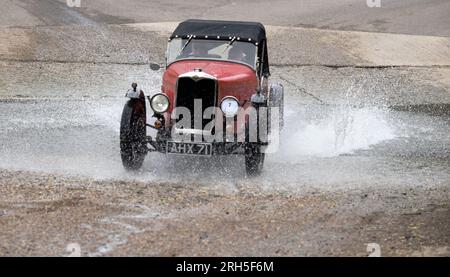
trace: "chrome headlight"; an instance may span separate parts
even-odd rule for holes
[[[223,99],[220,106],[222,111],[226,117],[232,117],[236,115],[238,113],[239,109],[239,104],[238,100],[234,97],[229,97],[231,96],[223,98]]]
[[[150,99],[150,105],[154,112],[157,113],[163,113],[167,111],[170,105],[169,98],[164,94],[160,93],[155,95]]]

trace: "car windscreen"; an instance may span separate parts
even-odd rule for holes
[[[247,64],[253,68],[255,68],[256,60],[256,46],[251,43],[238,41],[234,41],[230,44],[231,41],[218,40],[196,39],[191,40],[187,39],[175,38],[169,42],[167,57],[167,63],[169,64],[177,60],[184,59],[202,59],[223,60],[243,63]]]

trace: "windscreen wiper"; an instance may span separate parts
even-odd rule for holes
[[[224,54],[226,50],[236,41],[236,37],[233,37],[232,39],[227,45],[223,52]]]
[[[192,40],[194,36],[192,35],[190,35],[187,41],[182,48],[180,52],[181,54],[183,51],[191,41]]]

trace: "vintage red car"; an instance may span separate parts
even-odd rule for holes
[[[121,121],[120,138],[121,155],[124,167],[133,170],[141,168],[147,153],[155,151],[169,154],[210,156],[215,155],[238,154],[244,155],[246,172],[250,175],[259,174],[263,167],[266,149],[271,142],[273,134],[278,135],[283,123],[283,109],[284,93],[282,84],[269,84],[269,66],[266,32],[262,23],[248,22],[199,20],[188,20],[179,24],[169,39],[165,69],[162,79],[162,91],[151,96],[145,96],[143,91],[135,89],[126,93],[129,99],[124,108]],[[146,100],[152,109],[154,121],[151,125],[146,114]],[[147,136],[147,127],[157,130],[155,137]],[[159,70],[160,66],[153,63],[150,67],[154,70]]]

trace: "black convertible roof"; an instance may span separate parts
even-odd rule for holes
[[[235,37],[241,41],[248,41],[254,43],[260,43],[266,40],[266,34],[264,26],[260,23],[256,22],[232,21],[206,20],[191,19],[180,23],[171,36],[170,39],[178,37],[182,38],[186,38],[192,35],[199,39],[206,38],[212,39],[214,38],[224,40],[229,40]]]

